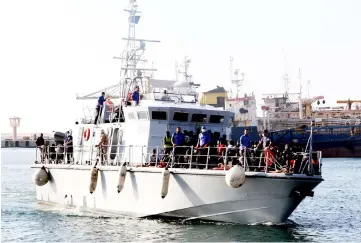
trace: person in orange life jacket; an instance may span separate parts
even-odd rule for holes
[[[100,97],[98,98],[98,102],[96,108],[96,115],[94,123],[96,126],[99,116],[101,116],[102,110],[103,104],[104,106],[105,98],[105,92],[102,92]]]
[[[139,86],[136,86],[132,94],[132,100],[137,104],[135,105],[139,105],[140,97],[139,90]]]
[[[179,153],[180,154],[182,154],[183,148],[181,147],[176,147],[178,146],[182,146],[184,145],[185,137],[184,133],[181,132],[181,128],[179,127],[177,127],[175,133],[173,133],[171,141],[173,146],[173,154],[175,158],[175,161],[177,161],[179,157]],[[177,154],[178,156],[176,156]]]

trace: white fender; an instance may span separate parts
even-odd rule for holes
[[[120,193],[124,187],[126,175],[127,169],[125,165],[126,164],[123,164],[120,169],[119,172],[119,178],[117,188],[118,193]]]
[[[92,167],[91,173],[91,177],[89,190],[91,194],[95,191],[97,184],[98,174],[98,170],[95,166],[93,169]]]
[[[49,180],[49,176],[47,171],[46,170],[44,166],[36,173],[36,175],[34,177],[34,181],[37,186],[42,186],[46,184]]]
[[[245,172],[244,168],[238,164],[234,166],[226,173],[225,180],[227,185],[233,188],[238,188],[244,183],[246,179]]]
[[[169,172],[168,168],[164,168],[163,172],[162,173],[162,179],[161,196],[163,198],[165,198],[166,194],[167,196],[169,186],[170,174],[170,170]]]

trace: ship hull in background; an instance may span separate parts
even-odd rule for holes
[[[358,125],[359,129],[355,132],[353,136],[350,136],[350,131],[353,126],[318,127],[314,129],[313,138],[313,150],[322,151],[322,157],[327,158],[348,157],[361,158],[361,125]],[[273,141],[282,148],[286,144],[294,143],[301,146],[306,146],[309,137],[310,131],[307,127],[303,129],[286,129],[271,132]],[[246,127],[231,127],[228,132],[229,134],[228,139],[232,139],[234,141],[238,141],[243,132]],[[248,127],[250,136],[253,141],[259,141],[260,137],[259,135],[261,131],[258,131],[256,126],[252,127]],[[346,132],[340,133],[326,132],[331,130],[336,131],[341,128]]]

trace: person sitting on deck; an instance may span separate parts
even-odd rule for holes
[[[136,103],[134,104],[139,105],[140,97],[139,90],[139,86],[136,86],[132,94],[132,100]]]
[[[106,159],[107,152],[108,148],[108,144],[109,142],[107,134],[105,134],[105,132],[103,128],[101,131],[101,137],[100,142],[95,146],[100,148],[100,153],[101,163],[103,164]]]
[[[102,92],[100,97],[98,98],[98,102],[96,108],[96,115],[94,123],[96,125],[98,121],[99,116],[101,116],[102,110],[103,104],[104,106],[105,98],[105,92]]]
[[[155,166],[156,164],[156,163],[160,162],[159,158],[159,156],[157,160],[157,149],[153,149],[152,152],[152,153],[149,157],[149,162],[148,166]]]

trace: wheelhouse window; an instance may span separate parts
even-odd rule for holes
[[[184,122],[188,121],[188,115],[189,115],[188,113],[178,112],[174,112],[173,120],[176,121]]]
[[[223,123],[224,121],[224,116],[218,115],[210,115],[210,119],[209,122],[212,123]]]
[[[167,120],[167,112],[163,111],[152,111],[152,119],[157,120]]]
[[[149,119],[148,118],[148,112],[146,111],[139,111],[137,112],[138,116],[138,119],[145,120]]]
[[[191,121],[194,122],[202,122],[202,123],[206,121],[207,115],[205,114],[192,114],[192,118]]]

